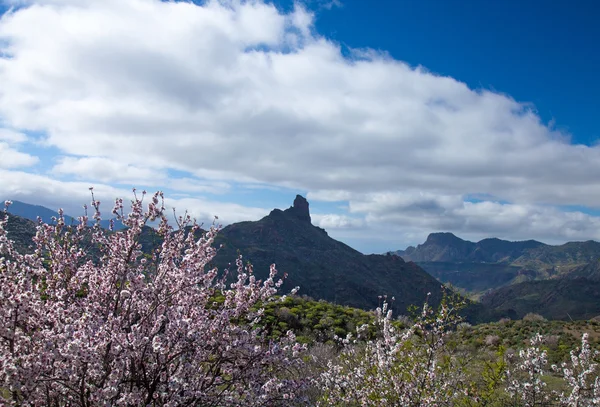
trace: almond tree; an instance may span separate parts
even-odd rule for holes
[[[546,406],[550,405],[550,396],[546,389],[547,383],[542,379],[546,373],[547,363],[547,352],[540,347],[543,343],[543,338],[540,334],[536,334],[530,341],[531,346],[525,349],[519,351],[518,357],[513,366],[507,370],[508,381],[507,388],[507,392],[518,406],[529,407]]]
[[[596,361],[600,356],[600,352],[591,349],[588,339],[589,335],[585,333],[582,335],[581,346],[578,351],[574,350],[570,352],[571,360],[571,364],[563,363],[561,364],[563,376],[567,384],[568,392],[560,395],[561,406],[570,407],[579,407],[600,406],[600,381],[598,365]],[[553,366],[554,370],[561,370],[557,366]]]
[[[80,217],[77,226],[66,225],[62,214],[49,225],[39,221],[32,254],[18,253],[5,229],[8,215],[0,222],[0,402],[16,406],[264,406],[286,405],[296,396],[299,383],[290,379],[290,372],[299,362],[298,354],[302,349],[291,332],[277,343],[267,341],[257,325],[261,312],[257,305],[272,299],[282,280],[275,281],[276,270],[273,264],[268,280],[257,281],[250,266],[244,267],[240,257],[237,261],[237,275],[229,278],[208,266],[216,253],[213,243],[218,227],[212,227],[199,238],[200,228],[189,216],[179,217],[175,229],[168,224],[161,193],[154,194],[144,210],[145,191],[139,199],[135,192],[130,214],[123,214],[123,200],[117,199],[113,211],[128,229],[111,233],[100,228],[100,203],[92,197],[95,225],[89,228],[87,215]],[[143,229],[150,222],[157,222],[163,245],[152,254],[142,253],[139,238]]]
[[[426,303],[415,323],[406,329],[399,329],[393,322],[392,313],[385,301],[376,311],[376,324],[379,334],[378,338],[361,345],[350,336],[342,341],[344,346],[337,360],[330,361],[328,367],[316,381],[322,386],[323,395],[318,406],[354,406],[377,407],[400,406],[404,407],[447,406],[454,406],[456,401],[464,396],[467,389],[463,370],[459,367],[460,361],[456,353],[451,351],[446,340],[450,328],[455,326],[460,320],[455,311],[464,305],[457,299],[448,302],[446,297],[436,312]]]

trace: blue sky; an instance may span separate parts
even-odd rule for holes
[[[319,13],[316,22],[317,32],[355,48],[371,47],[389,52],[391,56],[414,65],[422,65],[434,72],[454,77],[474,88],[492,89],[507,94],[520,101],[533,103],[544,121],[556,120],[556,125],[571,132],[575,143],[594,144],[600,137],[597,96],[600,92],[600,51],[600,23],[600,3],[590,0],[572,2],[563,0],[549,1],[538,0],[514,1],[441,0],[367,2],[357,0],[344,2],[344,7]]]
[[[226,2],[183,3],[152,0],[4,0],[0,26],[0,154],[0,198],[20,200],[75,212],[89,199],[87,187],[93,184],[104,202],[127,195],[131,187],[166,190],[170,204],[208,222],[215,214],[225,223],[259,219],[275,207],[287,208],[298,192],[309,198],[314,224],[325,228],[331,235],[364,252],[380,252],[422,242],[429,232],[448,231],[473,240],[494,236],[514,240],[533,238],[551,243],[600,238],[600,130],[596,97],[600,93],[599,6],[595,1],[525,1],[485,2],[465,0],[380,1]],[[19,5],[10,13],[8,4]]]

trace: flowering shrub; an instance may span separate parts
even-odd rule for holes
[[[561,404],[566,407],[575,407],[600,406],[600,379],[598,376],[598,365],[595,361],[600,357],[599,351],[592,351],[588,342],[588,334],[586,333],[582,336],[580,352],[575,351],[571,351],[571,364],[563,363],[560,368],[556,365],[551,368],[556,371],[561,371],[566,382],[568,391],[561,393],[559,397]]]
[[[560,366],[554,365],[547,371],[547,358],[546,351],[541,349],[544,339],[541,335],[536,335],[532,340],[529,348],[520,351],[515,364],[507,370],[508,382],[507,391],[517,405],[529,407],[541,406],[580,407],[600,406],[600,379],[598,375],[598,365],[595,361],[600,356],[599,352],[591,350],[588,341],[588,333],[583,333],[581,341],[581,348],[570,352],[570,363],[564,362]],[[551,377],[560,378],[562,391],[553,390],[548,392],[546,380]]]
[[[344,348],[338,360],[330,362],[326,371],[317,379],[323,389],[323,396],[318,405],[323,406],[435,406],[452,405],[453,401],[462,398],[466,391],[463,370],[459,368],[460,360],[457,353],[453,353],[446,339],[450,329],[461,320],[456,314],[456,308],[444,300],[436,313],[426,302],[415,324],[402,331],[393,324],[392,314],[386,302],[376,310],[377,321],[380,331],[380,337],[359,347],[350,335],[342,341]],[[358,331],[364,330],[364,326]]]
[[[201,238],[199,227],[189,216],[179,217],[177,230],[168,225],[161,193],[154,194],[144,210],[144,195],[134,198],[129,215],[123,214],[123,200],[117,200],[113,212],[128,229],[110,233],[100,228],[100,203],[92,198],[95,226],[89,228],[87,215],[80,218],[77,226],[66,225],[61,212],[52,225],[39,222],[32,255],[17,252],[5,230],[7,215],[0,223],[0,404],[36,406],[263,406],[287,405],[297,394],[299,382],[290,379],[289,370],[299,363],[298,354],[302,349],[290,331],[278,342],[268,341],[256,324],[262,311],[256,305],[270,301],[281,283],[275,281],[276,268],[271,266],[270,277],[264,282],[255,280],[250,266],[244,267],[240,257],[237,261],[237,275],[229,285],[227,277],[208,267],[216,252],[212,244],[218,228],[213,226]],[[164,242],[156,252],[144,256],[138,242],[143,226],[156,221]]]
[[[382,406],[438,407],[442,406],[463,407],[487,406],[502,407],[586,407],[600,406],[600,381],[597,361],[600,355],[590,349],[587,333],[583,335],[581,349],[571,352],[571,362],[549,368],[546,351],[543,347],[545,340],[539,333],[530,342],[530,346],[511,356],[501,345],[492,358],[483,355],[485,348],[478,350],[483,354],[475,355],[472,350],[465,355],[464,349],[454,343],[462,333],[453,329],[460,327],[460,319],[456,314],[462,303],[454,301],[444,301],[436,313],[427,303],[413,325],[402,330],[393,324],[392,316],[385,303],[376,312],[379,338],[362,343],[349,336],[341,341],[343,348],[338,357],[331,360],[316,380],[322,390],[317,406],[356,406],[377,407]],[[553,383],[551,390],[548,381]]]
[[[508,378],[508,382],[507,391],[510,396],[517,401],[519,406],[528,407],[543,406],[548,405],[549,400],[549,396],[545,389],[547,385],[543,378],[547,363],[547,352],[539,347],[543,342],[543,337],[538,334],[531,340],[531,347],[520,351],[518,359],[513,368],[508,370],[507,374]]]

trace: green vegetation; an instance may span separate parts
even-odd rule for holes
[[[288,330],[294,331],[299,342],[308,343],[318,342],[333,345],[335,336],[344,338],[350,333],[355,334],[358,327],[367,324],[372,325],[375,320],[374,314],[360,309],[333,304],[322,300],[318,301],[307,297],[288,296],[278,301],[270,302],[264,306],[265,312],[260,322],[271,336],[278,337]],[[372,338],[376,333],[371,325],[367,338]]]
[[[30,220],[16,216],[10,215],[8,221],[7,226],[8,236],[14,243],[16,248],[19,252],[26,253],[31,252],[32,240],[36,233],[36,226],[34,222]],[[5,214],[0,208],[0,220],[4,220]]]
[[[583,333],[588,333],[592,347],[600,350],[600,322],[593,320],[569,321],[549,321],[536,314],[531,314],[520,320],[503,319],[497,322],[475,325],[459,325],[457,331],[457,338],[466,348],[473,352],[495,350],[501,347],[510,353],[527,346],[534,335],[541,334],[546,339],[543,348],[548,352],[549,363],[567,362],[570,351],[578,346]]]
[[[545,339],[544,349],[548,351],[549,362],[556,363],[567,361],[570,351],[578,346],[583,333],[588,333],[590,345],[600,351],[600,321],[594,320],[563,321],[555,320],[547,320],[538,314],[527,314],[524,319],[514,320],[504,318],[499,321],[474,325],[465,322],[458,324],[451,338],[453,344],[472,356],[487,354],[486,358],[501,348],[505,352],[512,353],[527,346],[534,335],[541,334]],[[356,328],[368,323],[370,328],[364,339],[372,339],[376,334],[374,327],[375,313],[355,308],[333,304],[322,300],[318,301],[307,297],[288,296],[264,305],[264,314],[260,322],[271,336],[278,337],[288,330],[292,330],[301,342],[312,344],[321,343],[332,345],[336,344],[334,337],[346,337],[347,333],[356,334]],[[401,316],[395,318],[394,325],[400,329],[411,325],[415,317]]]
[[[530,312],[538,313],[548,319],[575,320],[590,319],[600,315],[600,282],[582,278],[576,279],[557,279],[538,281],[531,281],[504,287],[489,293],[481,298],[482,304],[488,308],[496,310],[502,314],[518,320]]]

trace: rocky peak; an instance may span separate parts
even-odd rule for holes
[[[301,220],[306,222],[311,223],[311,219],[309,209],[309,204],[307,200],[303,197],[301,195],[297,195],[294,201],[293,206],[284,211],[289,214]]]
[[[451,245],[465,243],[465,241],[459,238],[452,233],[446,232],[440,232],[436,233],[432,233],[428,236],[426,241],[423,245],[430,245],[434,244],[441,245]]]

